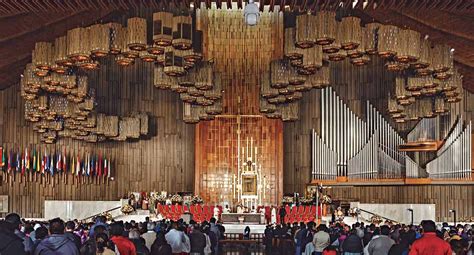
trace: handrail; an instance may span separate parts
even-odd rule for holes
[[[359,208],[360,211],[365,212],[369,214],[375,215],[380,217],[386,220],[393,221],[391,222],[396,222],[398,223],[399,221],[394,220],[380,215],[366,210]]]
[[[85,218],[80,221],[83,221],[93,218],[102,214],[110,212],[121,208],[123,206],[119,206],[111,209],[109,209],[100,213],[95,214],[91,216]]]

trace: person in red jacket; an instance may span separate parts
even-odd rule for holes
[[[421,238],[414,242],[408,255],[451,255],[452,251],[449,243],[440,238],[436,236],[436,227],[434,222],[430,220],[426,220],[421,223],[423,231],[423,235]]]
[[[137,255],[135,245],[127,238],[123,236],[124,229],[122,225],[118,223],[114,223],[110,225],[110,233],[111,237],[110,239],[115,245],[121,255]]]

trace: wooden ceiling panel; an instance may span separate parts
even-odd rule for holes
[[[123,14],[125,10],[142,7],[153,8],[169,7],[173,8],[176,4],[186,6],[195,1],[189,0],[152,0],[148,1],[130,0],[115,1],[111,0],[92,0],[88,1],[76,0],[61,1],[55,0],[30,1],[16,0],[5,0],[0,2],[0,76],[0,90],[18,82],[18,78],[24,67],[31,57],[31,53],[35,42],[43,40],[52,41],[56,37],[65,33],[68,29],[91,24],[114,12]],[[375,20],[417,30],[424,34],[428,34],[431,40],[437,43],[445,43],[451,45],[455,50],[454,54],[456,63],[462,65],[462,71],[465,77],[464,82],[464,87],[474,92],[474,63],[474,8],[474,1],[444,0],[421,0],[405,1],[383,0],[361,1],[355,7],[354,13],[364,20]],[[329,0],[308,0],[304,1],[292,0],[259,0],[267,5],[278,6],[282,4],[296,9],[307,8],[314,10],[326,9],[337,10],[341,4],[347,8],[353,4],[352,0],[335,1]],[[218,0],[218,2],[229,2],[226,0]]]

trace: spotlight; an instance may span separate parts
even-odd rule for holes
[[[426,40],[429,39],[429,35],[425,35],[424,39]]]
[[[247,25],[252,26],[257,25],[259,18],[260,15],[258,6],[254,2],[254,0],[249,0],[248,4],[245,6],[244,11],[244,15],[245,21]]]
[[[452,53],[456,50],[453,48],[450,49],[451,53]]]

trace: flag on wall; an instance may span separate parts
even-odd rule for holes
[[[104,157],[103,162],[104,162],[104,166],[103,175],[106,176],[108,175],[108,172],[107,161],[106,157]]]
[[[49,172],[50,161],[50,157],[49,154],[45,154],[45,159],[43,173]]]
[[[55,173],[54,166],[55,166],[54,163],[55,155],[51,155],[50,160],[50,164],[49,169],[51,176],[54,176],[54,171]]]
[[[10,149],[8,157],[8,172],[12,171],[12,167],[13,159],[12,151]]]
[[[15,165],[16,167],[16,171],[19,172],[21,171],[21,160],[20,149],[19,149],[16,155],[16,161]]]
[[[36,172],[37,168],[37,161],[36,148],[33,148],[33,158],[32,171],[35,172]]]
[[[25,154],[21,155],[21,165],[22,163],[21,171],[21,175],[24,175],[25,174],[26,166],[26,157],[27,151],[25,151]]]
[[[25,167],[28,172],[30,169],[30,157],[28,147],[26,147],[25,150]]]
[[[3,167],[5,166],[5,160],[7,159],[5,159],[3,147],[0,146],[0,166],[2,169],[3,171]]]
[[[81,167],[81,163],[79,155],[77,155],[76,168],[76,175],[80,175]]]
[[[60,151],[57,155],[56,164],[56,171],[60,172],[62,169],[62,158],[61,153]]]
[[[63,155],[62,166],[62,170],[65,172],[69,171],[68,170],[67,158],[66,149],[64,149]]]
[[[70,166],[70,171],[73,176],[75,172],[75,158],[73,155],[72,158]]]

